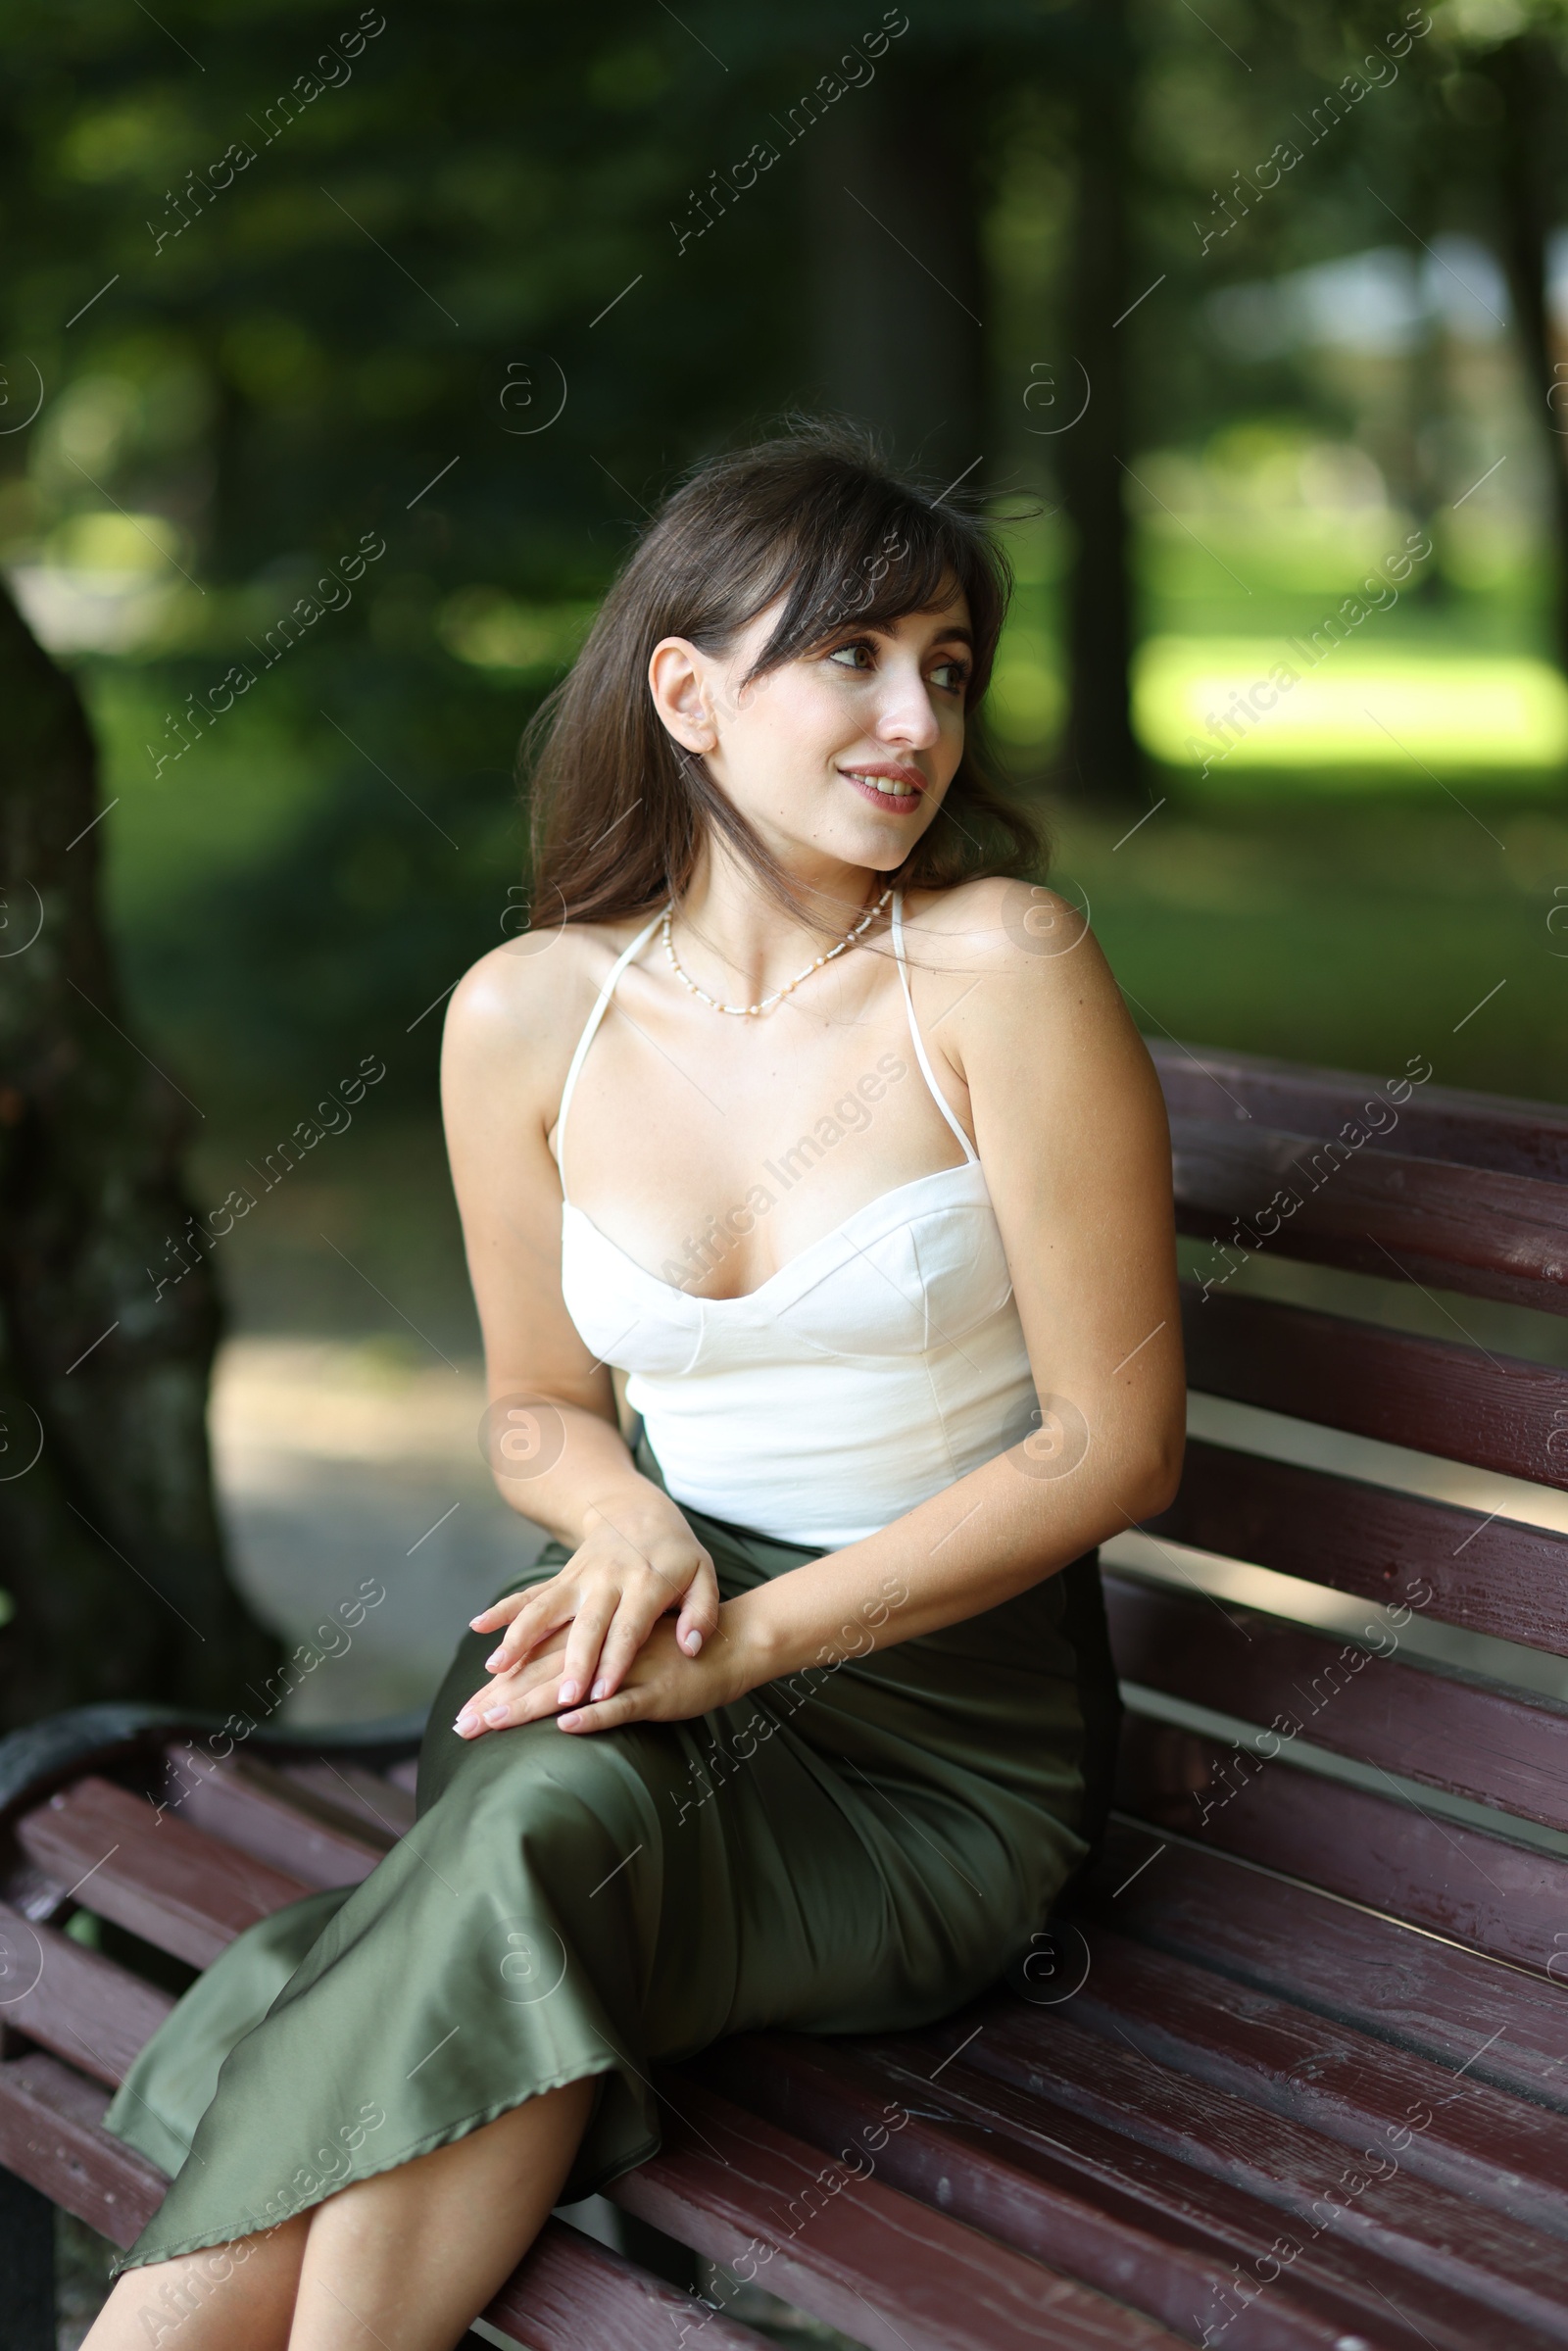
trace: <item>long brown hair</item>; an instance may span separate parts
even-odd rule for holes
[[[705,462],[665,501],[611,588],[572,669],[542,706],[523,738],[521,761],[529,792],[536,922],[608,921],[647,912],[687,889],[709,826],[797,913],[800,899],[760,837],[710,779],[703,762],[674,743],[658,717],[646,678],[651,653],[662,637],[680,636],[716,657],[775,599],[785,600],[773,632],[750,674],[752,679],[829,643],[849,624],[877,629],[947,600],[956,584],[967,600],[975,644],[965,709],[971,712],[986,689],[1011,588],[1010,566],[978,518],[921,485],[892,474],[868,439],[842,425],[807,423],[785,436]],[[937,817],[893,878],[906,885],[947,887],[979,874],[1038,871],[1045,853],[1033,823],[1004,798],[984,768],[971,722],[962,758]]]

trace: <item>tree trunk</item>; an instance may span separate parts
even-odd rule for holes
[[[198,1249],[181,1279],[170,1247],[189,1230],[176,1165],[191,1116],[183,1097],[130,1041],[98,912],[95,751],[74,687],[36,645],[7,594],[0,593],[0,1538],[11,1615],[0,1635],[0,1727],[11,1728],[71,1703],[132,1696],[221,1708],[240,1704],[276,1659],[276,1642],[252,1620],[226,1578],[206,1436],[206,1394],[220,1317],[212,1270]]]
[[[1548,296],[1548,239],[1559,210],[1560,159],[1568,129],[1563,73],[1552,41],[1528,33],[1501,44],[1486,62],[1503,103],[1504,119],[1498,165],[1498,185],[1503,204],[1508,277],[1528,373],[1542,400],[1547,442],[1554,570],[1553,654],[1568,671],[1568,367],[1559,374]]]
[[[986,449],[982,320],[984,308],[972,126],[981,100],[972,57],[925,52],[883,60],[875,84],[846,92],[830,115],[802,131],[808,189],[808,230],[816,341],[815,389],[827,408],[873,427],[899,461],[942,476],[941,487],[982,459]],[[986,478],[983,462],[966,478],[971,490]]]
[[[1061,495],[1075,542],[1066,618],[1069,711],[1061,758],[1063,788],[1092,803],[1127,805],[1144,800],[1144,759],[1131,728],[1130,681],[1134,624],[1124,459],[1129,458],[1128,374],[1130,319],[1118,324],[1139,289],[1129,289],[1127,204],[1129,76],[1132,57],[1124,0],[1096,0],[1078,50],[1074,113],[1076,190],[1069,309],[1070,374],[1089,385],[1089,404],[1081,419],[1057,444]]]

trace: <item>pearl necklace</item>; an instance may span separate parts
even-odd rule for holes
[[[662,950],[673,972],[690,994],[719,1013],[740,1017],[758,1017],[783,1000],[817,969],[832,961],[858,941],[893,896],[890,884],[865,911],[856,925],[826,953],[818,956],[786,984],[751,1005],[735,1006],[720,1003],[703,990],[686,974],[675,955],[671,939],[674,900],[664,910],[662,925]]]

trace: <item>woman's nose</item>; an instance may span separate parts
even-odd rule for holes
[[[877,733],[882,742],[902,744],[915,750],[931,747],[939,738],[940,726],[929,690],[923,677],[916,671],[906,677],[895,676],[887,678],[887,689],[878,714]]]

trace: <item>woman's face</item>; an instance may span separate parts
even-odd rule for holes
[[[907,615],[881,628],[847,628],[816,651],[744,683],[778,620],[778,604],[760,613],[724,657],[706,656],[684,639],[665,638],[651,657],[650,683],[662,722],[679,744],[704,757],[710,775],[782,860],[797,869],[829,860],[880,871],[895,869],[933,821],[962,755],[972,642],[966,599],[959,593],[937,610]]]

